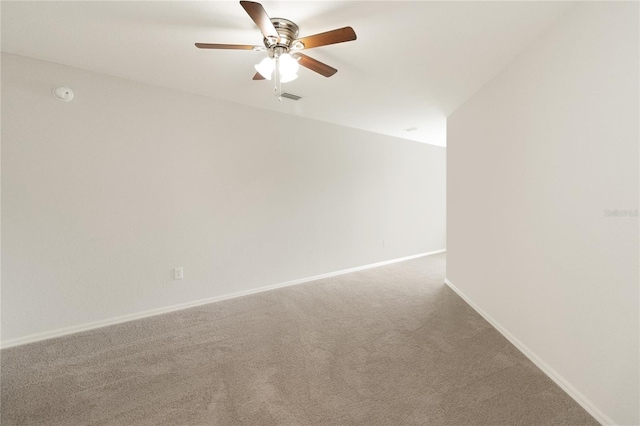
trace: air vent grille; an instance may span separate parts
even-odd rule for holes
[[[289,99],[296,101],[302,98],[301,97],[301,96],[296,95],[289,93],[284,92],[284,93],[281,94],[281,97]]]

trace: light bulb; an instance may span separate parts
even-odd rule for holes
[[[284,53],[279,58],[279,67],[280,79],[281,83],[286,83],[294,80],[298,77],[297,72],[299,68],[299,65],[296,59],[294,59],[290,54]]]
[[[298,75],[296,74],[283,74],[280,80],[281,83],[287,83],[292,81],[298,78]]]
[[[263,59],[260,63],[254,66],[257,72],[261,74],[266,80],[271,80],[271,76],[274,70],[275,66],[274,60],[268,57]]]
[[[299,68],[298,62],[289,54],[285,53],[280,56],[279,61],[279,69],[280,73],[282,76],[296,74]]]

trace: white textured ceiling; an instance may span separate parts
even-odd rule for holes
[[[266,52],[201,50],[194,47],[194,42],[262,45],[262,35],[237,1],[80,1],[54,2],[2,1],[1,20],[2,51],[8,52],[230,101],[394,136],[444,146],[446,142],[446,117],[507,64],[576,2],[510,1],[491,2],[433,1],[329,1],[261,2],[270,16],[290,19],[299,25],[301,37],[351,25],[359,38],[355,41],[307,50],[303,52],[338,69],[337,75],[327,78],[303,68],[297,80],[283,85],[283,90],[304,97],[300,101],[276,100],[271,81],[252,81],[253,65],[266,56]],[[403,130],[412,126],[418,129],[410,133]]]

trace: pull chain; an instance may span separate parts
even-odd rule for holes
[[[278,88],[278,58],[276,55],[275,60],[276,64],[274,72],[274,92],[277,92]]]
[[[279,61],[279,56],[280,55],[276,56],[276,68],[275,66],[276,85],[274,89],[278,94],[278,98],[279,102],[282,102],[282,98],[281,79]]]

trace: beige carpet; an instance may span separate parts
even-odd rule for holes
[[[1,425],[368,425],[572,425],[597,424],[590,416],[444,284],[445,255],[438,255],[222,302],[34,344],[2,350]]]

